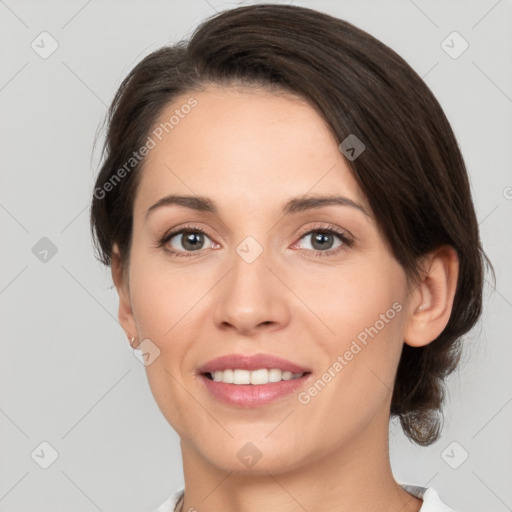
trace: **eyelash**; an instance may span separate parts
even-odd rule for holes
[[[324,251],[312,250],[307,250],[313,252],[313,257],[325,257],[333,255],[346,248],[351,248],[354,244],[354,239],[346,233],[340,231],[330,224],[328,225],[318,226],[312,229],[305,230],[299,233],[299,240],[303,238],[304,236],[315,233],[324,233],[336,235],[344,244],[336,248]],[[157,248],[162,248],[172,256],[181,257],[191,257],[195,256],[194,252],[201,252],[199,251],[178,251],[164,247],[173,237],[180,234],[187,233],[201,233],[212,239],[203,229],[193,225],[188,225],[167,233],[161,238],[157,244]]]

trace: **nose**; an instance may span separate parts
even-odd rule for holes
[[[290,313],[289,304],[291,293],[277,276],[280,272],[274,268],[269,267],[265,251],[253,261],[249,263],[236,252],[234,256],[232,268],[218,286],[214,319],[216,325],[219,329],[227,331],[232,330],[239,334],[254,336],[261,332],[270,332],[280,330],[290,322]]]

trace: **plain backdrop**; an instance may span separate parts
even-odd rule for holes
[[[117,321],[117,296],[108,271],[94,259],[87,220],[94,179],[98,169],[102,133],[94,150],[93,143],[108,106],[122,79],[143,56],[163,45],[187,37],[202,19],[222,10],[251,2],[189,1],[42,1],[0,0],[0,151],[1,173],[0,200],[1,251],[0,274],[0,340],[0,511],[150,511],[183,484],[179,439],[158,410],[148,386],[143,365],[135,358]],[[497,270],[496,290],[487,283],[483,319],[466,338],[462,367],[449,379],[443,435],[433,446],[422,448],[410,443],[393,423],[390,430],[392,467],[398,481],[435,487],[444,501],[460,512],[512,511],[512,349],[510,326],[512,315],[511,227],[512,213],[512,1],[381,0],[297,1],[293,3],[314,8],[347,20],[377,37],[404,57],[434,92],[452,124],[468,167],[484,246]]]

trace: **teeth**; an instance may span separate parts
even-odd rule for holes
[[[303,376],[303,373],[293,373],[289,371],[283,371],[279,369],[260,369],[252,371],[237,369],[227,369],[223,371],[216,371],[211,375],[214,381],[219,382],[241,385],[245,384],[262,385],[283,380],[289,380],[298,378]]]

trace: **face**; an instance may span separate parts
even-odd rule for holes
[[[160,409],[188,449],[203,460],[226,471],[286,472],[332,453],[339,453],[387,429],[391,391],[404,339],[408,295],[405,272],[385,247],[372,213],[328,127],[316,111],[301,99],[257,91],[211,88],[181,97],[160,116],[163,123],[192,95],[198,103],[148,154],[134,204],[133,238],[127,277],[127,302],[121,305],[123,326],[150,345],[157,356],[146,368],[149,384]],[[199,371],[210,360],[230,354],[242,355],[271,354],[308,370],[303,377],[279,383],[241,386],[212,382]],[[207,198],[216,211],[195,209],[171,202],[150,208],[170,195]],[[314,196],[344,198],[335,203],[304,202]],[[252,453],[262,457],[252,469],[244,457]],[[260,368],[280,368],[278,363],[261,363]],[[226,391],[221,399],[215,390]],[[225,366],[236,370],[236,362]]]

